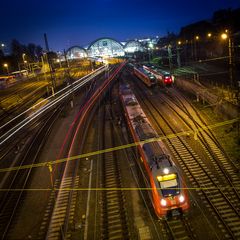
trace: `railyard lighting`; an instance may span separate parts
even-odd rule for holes
[[[226,33],[222,33],[221,36],[222,39],[224,40],[228,38],[228,35]]]
[[[4,67],[7,69],[7,73],[9,76],[9,71],[8,64],[6,63],[4,63],[3,66]]]
[[[152,48],[153,48],[153,43],[149,43],[149,47]]]

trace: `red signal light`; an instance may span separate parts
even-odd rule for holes
[[[172,83],[172,80],[170,76],[165,76],[164,81],[164,83]]]

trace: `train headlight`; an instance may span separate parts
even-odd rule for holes
[[[181,203],[184,202],[185,199],[183,195],[180,195],[179,198],[179,200]]]
[[[164,174],[168,174],[169,173],[169,169],[168,168],[164,168],[163,170]]]
[[[166,206],[167,205],[167,201],[165,199],[161,199],[160,203],[161,203],[162,206]]]

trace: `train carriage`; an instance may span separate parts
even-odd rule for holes
[[[151,73],[155,76],[158,81],[160,85],[168,87],[172,86],[174,82],[174,76],[170,74],[170,73],[159,68],[155,68],[157,67],[143,65],[143,68],[147,71]]]
[[[134,67],[134,74],[141,80],[149,87],[155,86],[157,84],[157,80],[155,76],[151,73],[147,71],[143,68],[139,67]]]
[[[181,176],[180,170],[175,165],[162,142],[158,140],[151,142],[142,143],[137,146],[142,160],[147,181],[147,187],[151,187],[151,199],[156,215],[160,218],[168,216],[174,213],[179,213],[186,212],[189,208],[189,201],[186,186]],[[126,87],[120,86],[120,95],[129,127],[135,142],[141,142],[150,139],[159,137],[156,131],[152,127],[149,121],[136,98],[129,86]]]

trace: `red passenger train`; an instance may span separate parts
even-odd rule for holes
[[[153,74],[161,85],[169,87],[174,83],[174,76],[172,75],[168,72],[158,68],[151,66],[149,66],[143,65],[143,68],[147,71]]]
[[[153,74],[148,71],[147,72],[144,68],[138,67],[139,68],[135,67],[134,68],[134,74],[141,80],[149,87],[151,87],[157,84],[157,82],[156,78]]]
[[[162,141],[158,140],[151,142],[142,143],[137,147],[140,153],[143,166],[147,181],[147,187],[151,188],[151,192],[149,192],[156,215],[160,218],[166,217],[173,214],[186,212],[190,206],[186,186],[178,168],[175,165]],[[159,137],[156,132],[152,127],[131,89],[126,85],[120,85],[120,96],[126,115],[127,120],[130,130],[135,142],[143,142],[151,138],[157,138]]]

